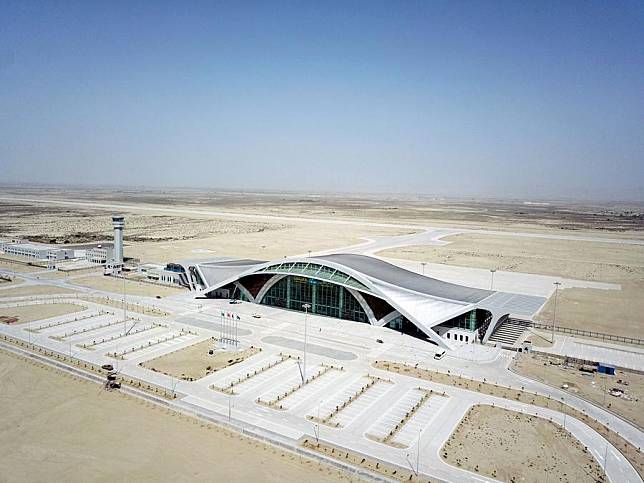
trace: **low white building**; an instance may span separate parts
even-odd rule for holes
[[[74,258],[74,250],[66,248],[61,248],[50,245],[25,242],[27,243],[5,243],[2,248],[5,254],[8,255],[32,260],[53,261],[67,260]]]
[[[112,259],[113,251],[113,246],[99,246],[91,248],[85,250],[85,259],[92,263],[101,264],[105,264]]]
[[[153,282],[170,285],[185,286],[186,284],[185,276],[182,267],[175,264],[167,264],[166,266],[148,263],[140,265],[138,268],[140,272],[145,274],[147,280]]]
[[[73,249],[63,248],[53,248],[48,251],[47,255],[47,259],[51,261],[57,261],[74,259],[75,257]]]

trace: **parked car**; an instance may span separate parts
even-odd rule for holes
[[[434,359],[439,360],[443,358],[447,352],[444,350],[442,351],[435,353],[434,358]]]

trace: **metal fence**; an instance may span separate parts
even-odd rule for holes
[[[642,346],[644,345],[644,340],[636,338],[604,333],[566,327],[543,323],[525,320],[521,319],[509,318],[506,323],[545,330],[553,330],[562,333],[610,341],[620,342],[625,343]]]

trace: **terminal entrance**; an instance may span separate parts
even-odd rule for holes
[[[400,315],[383,326],[385,327],[394,330],[403,334],[411,336],[433,344],[437,344],[435,342],[428,338],[426,334],[423,332],[414,324],[406,318],[404,316]]]
[[[360,303],[350,292],[347,288],[333,283],[300,276],[286,276],[278,281],[268,290],[259,303],[265,305],[280,307],[291,310],[305,311],[302,306],[306,304],[310,305],[310,313],[366,323],[369,323],[368,317]]]

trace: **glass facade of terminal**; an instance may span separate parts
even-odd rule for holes
[[[275,264],[264,268],[259,272],[282,273],[304,276],[341,284],[366,292],[371,292],[365,285],[349,275],[339,270],[326,266],[310,262],[283,262],[285,263]]]
[[[470,311],[441,324],[443,326],[458,328],[471,331],[475,330],[491,319],[491,312],[481,309],[476,309],[471,311]]]
[[[296,275],[288,275],[277,282],[268,290],[260,302],[261,304],[280,307],[293,310],[304,311],[302,307],[305,303],[310,305],[309,313],[323,315],[355,321],[368,323],[368,317],[359,302],[349,291],[346,287],[327,281]]]
[[[411,322],[406,318],[401,315],[386,323],[384,327],[394,330],[398,332],[412,336],[435,344],[435,342],[431,341],[416,325]]]

